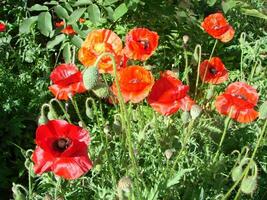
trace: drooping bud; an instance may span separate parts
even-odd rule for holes
[[[190,114],[192,118],[192,119],[196,119],[201,113],[202,112],[202,108],[198,105],[194,105],[191,107]]]

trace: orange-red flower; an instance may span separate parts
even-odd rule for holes
[[[218,84],[222,83],[228,79],[228,72],[223,63],[219,57],[214,57],[209,61],[210,60],[205,60],[201,63],[200,68],[200,77],[204,83],[205,82],[214,84]]]
[[[4,23],[0,22],[0,32],[4,32],[6,29],[6,25]]]
[[[258,112],[253,109],[256,105],[258,101],[259,96],[256,90],[251,86],[243,82],[236,82],[231,84],[230,84],[226,89],[224,93],[218,96],[215,103],[216,108],[218,112],[224,115],[230,115],[231,118],[239,122],[244,123],[248,123],[254,121],[258,116]]]
[[[151,92],[147,98],[147,100],[151,107],[156,111],[162,114],[167,116],[173,114],[179,110],[180,108],[185,111],[189,111],[191,108],[195,103],[187,94],[188,90],[189,90],[189,86],[185,85],[183,85],[181,81],[175,77],[174,73],[170,71],[164,71],[166,72],[162,73],[160,79],[157,80],[152,88]]]
[[[100,30],[95,30],[90,32],[87,37],[83,44],[78,53],[78,57],[80,61],[84,66],[89,67],[95,64],[96,59],[102,54],[106,52],[111,53],[115,58],[115,60],[118,70],[120,67],[122,55],[122,42],[120,38],[113,32],[111,30],[103,29],[98,29]],[[112,73],[113,71],[113,67],[111,58],[107,56],[106,56],[101,59],[101,60],[98,65],[99,72],[102,73]]]
[[[124,51],[127,57],[131,59],[144,61],[148,59],[154,52],[156,49],[158,45],[158,41],[159,37],[157,33],[149,30],[145,28],[134,28],[126,35],[125,46]]]
[[[61,33],[63,33],[67,35],[72,35],[76,34],[76,33],[72,26],[71,25],[67,25],[64,29],[61,30]]]
[[[128,67],[123,69],[118,72],[118,80],[122,96],[125,102],[130,101],[134,103],[137,103],[141,101],[145,98],[146,98],[150,91],[154,83],[154,79],[152,73],[149,71],[140,66],[130,66]],[[117,87],[115,81],[114,82],[111,88],[113,92],[116,96],[118,96],[118,92]]]
[[[52,72],[50,76],[51,81],[53,82],[53,85],[49,86],[49,90],[53,93],[56,98],[60,100],[68,100],[70,96],[72,96],[76,94],[77,93],[82,93],[86,91],[83,81],[82,74],[74,64],[62,64],[58,66],[52,71]]]
[[[227,20],[224,17],[222,13],[215,13],[210,15],[205,18],[201,25],[207,33],[216,39],[218,39],[222,42],[226,42],[231,41],[234,36],[235,31],[234,30],[232,26],[228,24]]]
[[[92,163],[88,155],[88,146],[90,139],[88,131],[77,126],[70,124],[63,120],[50,120],[47,124],[39,126],[36,131],[36,141],[37,146],[33,154],[32,159],[34,163],[34,172],[37,174],[41,174],[45,172],[52,171],[57,175],[65,178],[66,179],[76,179],[89,171],[92,167]]]

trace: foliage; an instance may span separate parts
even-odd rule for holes
[[[24,1],[4,0],[0,5],[1,20],[7,24],[8,28],[6,32],[0,33],[0,101],[2,108],[0,115],[2,122],[0,126],[1,145],[1,190],[8,191],[12,186],[13,198],[30,196],[34,199],[61,197],[68,199],[133,199],[137,193],[137,199],[220,199],[236,184],[236,192],[229,193],[228,199],[234,199],[240,187],[241,199],[266,199],[267,158],[266,153],[266,139],[264,135],[266,115],[267,80],[266,59],[267,46],[266,13],[266,2],[259,0],[238,1],[234,0],[183,1],[170,0],[166,1],[154,0],[94,0]],[[58,63],[69,62],[76,59],[77,51],[88,32],[97,28],[106,28],[114,30],[119,36],[124,36],[132,27],[146,27],[160,34],[160,45],[155,55],[145,63],[155,74],[168,68],[176,72],[182,81],[186,81],[189,73],[190,94],[194,96],[196,89],[201,88],[196,97],[198,104],[206,107],[201,111],[196,107],[197,114],[192,112],[179,112],[170,117],[163,117],[156,113],[145,103],[136,105],[128,104],[125,115],[130,123],[134,157],[138,163],[138,177],[128,151],[123,117],[123,113],[115,106],[108,104],[104,97],[108,95],[105,85],[111,83],[111,76],[105,75],[102,80],[90,80],[86,86],[93,90],[76,98],[81,115],[89,129],[92,139],[89,150],[91,158],[94,162],[94,167],[87,175],[77,180],[67,181],[48,173],[38,176],[32,172],[31,151],[24,150],[34,148],[33,143],[34,133],[42,104],[48,102],[49,111],[44,108],[42,117],[50,119],[57,117],[62,119],[68,116],[79,124],[80,119],[76,114],[76,108],[69,102],[58,104],[53,100],[49,102],[50,95],[48,89],[50,72]],[[196,86],[197,76],[196,72],[199,59],[207,59],[210,55],[214,42],[201,28],[200,24],[205,16],[219,10],[223,12],[236,31],[234,40],[228,44],[219,43],[213,55],[221,57],[230,73],[229,82],[210,89],[207,85]],[[259,109],[261,113],[260,119],[250,124],[240,124],[233,121],[227,122],[224,117],[214,112],[214,97],[223,92],[227,84],[235,81],[245,81],[256,87],[260,96]],[[62,20],[72,27],[77,34],[73,35],[65,35],[54,23]],[[224,128],[228,126],[226,138],[221,148],[218,162],[213,162]],[[94,68],[85,71],[84,76],[91,77]],[[120,180],[128,180],[127,184],[121,187]],[[62,107],[66,108],[69,115],[62,112]],[[80,23],[79,18],[84,18],[86,23]],[[199,50],[197,44],[201,45],[200,57],[198,54]],[[186,34],[188,41],[183,40]],[[11,198],[8,193],[5,198]],[[166,151],[170,153],[167,157]]]

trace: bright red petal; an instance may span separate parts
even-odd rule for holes
[[[44,172],[51,171],[51,167],[53,163],[54,158],[53,155],[43,150],[41,147],[37,146],[34,152],[33,151],[32,159],[34,163],[34,172],[37,174],[42,174]]]
[[[50,76],[50,80],[51,79],[53,83],[57,84],[58,82],[63,80],[78,72],[79,71],[77,67],[73,64],[60,64],[62,65],[58,65],[52,72]]]
[[[76,179],[78,178],[89,171],[92,167],[92,163],[88,156],[84,156],[80,157],[71,157],[57,158],[53,164],[52,168],[51,166],[53,172],[57,175],[65,178],[66,179]]]

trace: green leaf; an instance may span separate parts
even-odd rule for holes
[[[86,8],[82,8],[75,10],[70,16],[68,20],[69,24],[75,23],[75,22],[79,20],[79,19],[83,14],[85,12]]]
[[[249,16],[261,18],[267,20],[267,15],[264,14],[255,9],[243,9],[245,8],[241,9],[242,13],[246,15],[250,15]]]
[[[34,23],[38,20],[38,17],[37,16],[33,16],[33,17],[28,18],[24,20],[23,21],[20,25],[19,30],[20,33],[30,33],[31,28]]]
[[[100,20],[100,16],[101,18],[100,14],[100,10],[99,7],[95,4],[93,4],[89,6],[87,10],[88,12],[89,18],[92,23],[97,24]]]
[[[185,174],[194,170],[193,168],[188,168],[190,169],[183,169],[177,172],[175,176],[174,174],[174,177],[170,178],[167,182],[167,188],[168,188],[174,185],[179,183],[180,180]]]
[[[63,49],[63,55],[65,63],[71,63],[71,53],[70,44],[68,43],[66,43]]]
[[[113,16],[114,12],[112,8],[110,7],[106,7],[105,10],[106,10],[108,15],[108,19],[112,20],[113,22]]]
[[[113,14],[113,18],[115,22],[116,21],[121,18],[121,17],[127,13],[128,9],[125,3],[123,3],[119,5],[115,10]]]
[[[117,0],[105,0],[103,4],[104,6],[108,6],[113,4],[119,1]]]
[[[50,49],[54,48],[54,47],[62,42],[65,38],[66,37],[65,34],[62,34],[58,35],[52,40],[47,43],[47,48]]]
[[[218,0],[207,0],[207,2],[209,6],[213,6],[217,1]]]
[[[237,2],[234,0],[229,0],[227,1],[222,1],[221,5],[222,5],[223,12],[226,13],[237,5]]]
[[[97,66],[91,66],[89,67],[84,71],[83,76],[83,81],[84,85],[87,90],[91,90],[96,85],[98,78],[98,71]]]
[[[41,4],[36,4],[34,5],[30,8],[28,9],[31,11],[48,11],[48,7],[47,6],[39,5]]]
[[[260,106],[259,111],[259,119],[267,119],[267,101],[266,101]]]
[[[79,36],[75,35],[74,35],[71,40],[72,44],[73,44],[77,47],[80,48],[83,42],[83,41]]]
[[[38,28],[42,34],[48,37],[50,33],[52,30],[52,21],[51,21],[52,19],[51,14],[48,12],[43,12],[38,15]]]
[[[69,17],[68,13],[66,9],[59,5],[55,7],[54,10],[58,17],[62,19],[67,19]]]
[[[92,4],[92,1],[90,0],[79,0],[74,3],[74,7],[88,5]]]

